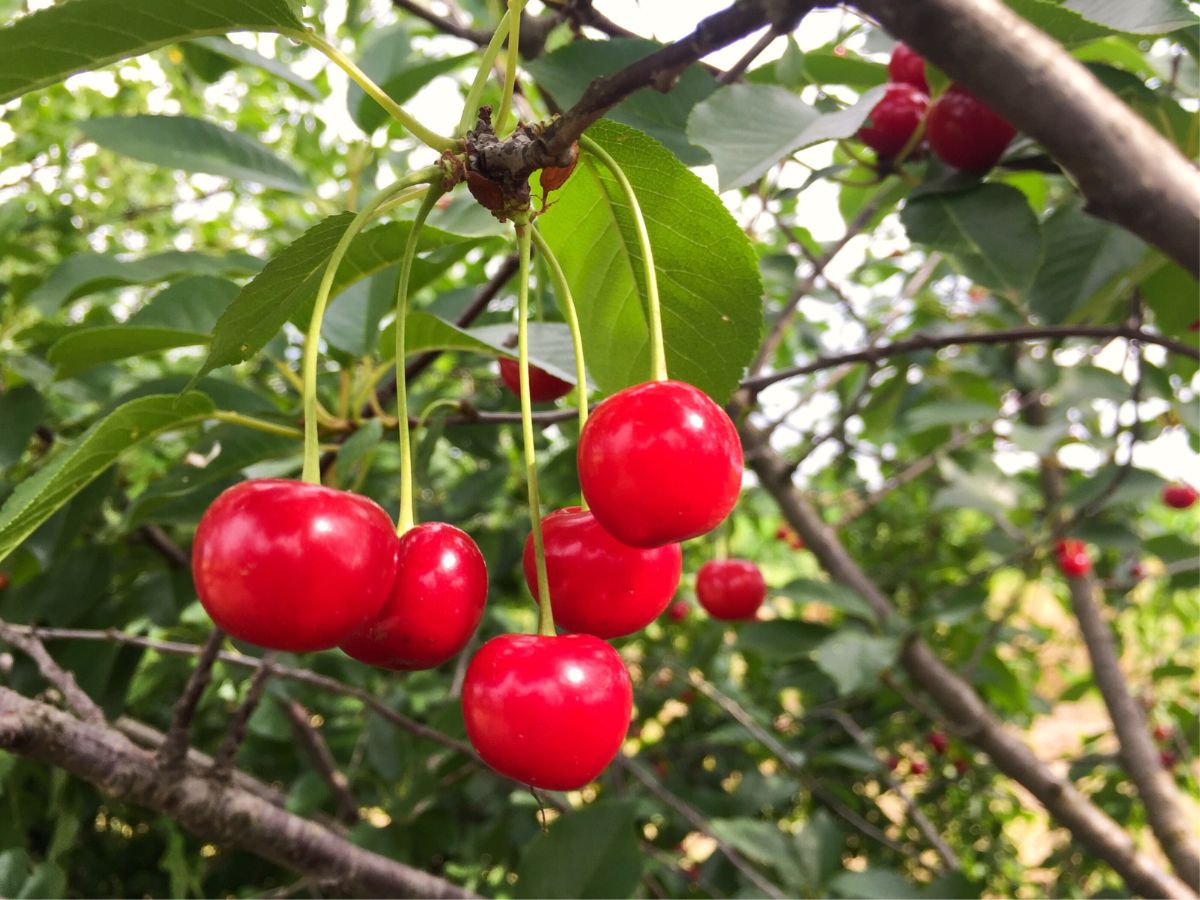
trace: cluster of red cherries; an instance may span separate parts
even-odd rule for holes
[[[1016,133],[1015,129],[961,85],[952,84],[931,103],[924,59],[903,43],[897,43],[888,65],[889,80],[883,97],[872,110],[865,125],[858,131],[858,138],[873,149],[882,159],[893,160],[907,149],[911,153],[923,143],[943,162],[965,171],[987,171],[997,162]],[[925,131],[920,139],[913,141],[923,123]]]
[[[632,710],[632,685],[624,662],[605,640],[632,634],[662,614],[676,592],[682,572],[681,541],[710,532],[733,510],[740,488],[744,460],[736,428],[723,410],[698,388],[668,379],[627,387],[599,405],[580,435],[577,464],[586,508],[570,507],[549,512],[541,521],[553,619],[567,634],[503,635],[485,643],[468,665],[461,698],[468,736],[484,761],[503,774],[534,787],[567,791],[589,783],[608,765],[624,741]],[[387,512],[366,497],[310,483],[278,479],[256,479],[233,486],[220,495],[202,516],[193,546],[193,573],[199,599],[215,624],[237,639],[275,650],[306,652],[338,647],[356,660],[397,671],[434,668],[462,651],[481,620],[487,593],[487,566],[473,539],[451,524],[432,522],[413,526],[398,536]],[[702,567],[696,580],[699,600],[718,619],[752,618],[766,593],[758,568],[745,560],[719,560]],[[534,401],[562,396],[565,383],[530,367]],[[523,556],[526,580],[536,599],[539,595],[532,534]],[[501,376],[511,386],[512,368],[501,362]]]

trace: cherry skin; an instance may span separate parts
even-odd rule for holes
[[[616,539],[633,547],[655,547],[682,541],[710,531],[726,517],[736,504],[742,477],[743,457],[738,432],[726,413],[704,393],[692,385],[676,381],[647,382],[623,390],[606,399],[590,417],[580,437],[577,459],[581,489],[598,523]]]
[[[925,94],[929,95],[929,87],[927,81],[925,69],[925,60],[907,45],[901,42],[896,42],[887,67],[889,82],[908,84],[917,88]]]
[[[685,620],[688,616],[690,612],[689,604],[684,600],[679,600],[669,605],[667,611],[667,615],[672,621],[679,622]]]
[[[535,366],[530,365],[529,369],[530,391],[531,401],[535,403],[553,402],[569,393],[573,388],[572,384],[556,377]],[[514,395],[520,397],[520,385],[519,366],[517,360],[502,357],[499,361],[500,378]]]
[[[936,753],[941,754],[947,750],[949,743],[947,736],[943,733],[935,731],[930,733],[929,738],[930,745]]]
[[[1183,484],[1172,484],[1165,487],[1162,492],[1162,500],[1168,506],[1179,510],[1187,509],[1194,505],[1198,497],[1198,491],[1189,485]]]
[[[919,127],[929,105],[929,97],[919,89],[908,84],[888,84],[883,97],[871,111],[866,122],[857,134],[858,139],[876,151],[880,157],[891,158],[898,155]]]
[[[928,767],[925,761],[918,759],[909,762],[909,769],[912,774],[917,775],[922,775],[927,771]]]
[[[982,103],[972,94],[960,85],[951,85],[929,108],[926,118],[926,138],[934,154],[947,164],[966,171],[987,171],[997,162],[1016,133],[1015,128]]]
[[[297,653],[332,648],[357,626],[375,616],[387,598],[396,570],[397,540],[388,513],[366,497],[309,483],[277,479],[257,479],[240,483],[224,491],[204,513],[197,530],[192,553],[192,571],[199,599],[214,623],[233,637],[266,648]]]
[[[552,609],[555,622],[566,631],[589,634],[605,639],[625,636],[643,628],[661,614],[676,592],[682,569],[682,551],[677,543],[654,548],[633,548],[618,541],[598,524],[591,512],[571,507],[554,511],[541,520]],[[536,600],[540,598],[537,586],[534,544],[531,534],[526,540],[523,559],[525,579]]]
[[[1077,539],[1062,539],[1056,543],[1056,552],[1058,565],[1061,572],[1069,578],[1076,578],[1084,576],[1091,571],[1092,563],[1084,542]]]
[[[760,570],[753,562],[742,559],[711,560],[700,567],[697,574],[696,591],[699,603],[713,618],[732,621],[753,619],[766,596],[766,586]]]
[[[1169,725],[1160,723],[1155,725],[1152,733],[1156,741],[1163,742],[1167,740],[1172,736],[1173,728]]]
[[[589,634],[550,636],[507,634],[488,641],[470,662],[463,682],[462,705],[467,734],[473,746],[487,764],[500,773],[519,782],[547,790],[574,790],[594,780],[613,759],[625,739],[632,711],[632,688],[629,675],[619,655],[609,644]]]
[[[380,613],[351,632],[338,646],[348,655],[364,663],[394,670],[408,671],[434,668],[458,654],[472,637],[483,614],[488,588],[486,563],[475,542],[464,532],[449,524],[433,522],[417,525],[400,536],[395,580]]]

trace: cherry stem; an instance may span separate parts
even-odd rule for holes
[[[661,315],[661,311],[655,266],[646,223],[632,186],[617,162],[595,141],[585,135],[580,137],[580,145],[600,160],[612,175],[625,195],[633,218],[641,252],[646,290],[651,348],[651,372],[653,380],[664,381],[668,379]]]
[[[507,10],[500,20],[490,41],[485,50],[478,70],[466,97],[463,113],[457,131],[461,134],[469,130],[475,121],[483,92],[486,86],[490,72],[508,33],[508,25],[511,15]]]
[[[398,122],[423,143],[433,149],[441,151],[457,147],[455,140],[436,133],[426,127],[397,103],[342,51],[310,28],[302,29],[281,29],[280,33],[306,44],[321,52],[346,73],[369,96],[373,99]]]
[[[427,184],[441,173],[435,166],[414,173],[383,190],[355,216],[335,247],[327,263],[318,291],[305,343],[303,364],[304,459],[301,480],[318,485],[321,481],[318,433],[317,368],[322,321],[338,268],[354,239],[377,212],[387,201],[404,194],[408,200],[425,192],[424,188],[413,190],[416,184]]]
[[[588,388],[583,343],[577,312],[571,291],[564,272],[549,245],[538,229],[534,228],[532,232],[532,240],[542,258],[550,270],[555,287],[556,295],[560,300],[570,331],[575,359],[577,400],[579,426],[581,434],[588,418]],[[580,504],[582,509],[588,509],[585,497]]]
[[[539,600],[538,635],[553,637],[555,633],[541,524],[540,504],[537,477],[537,464],[532,417],[532,404],[530,390],[528,347],[528,286],[530,271],[531,226],[526,212],[513,219],[519,249],[518,284],[518,360],[523,442],[531,521],[531,531],[534,543],[537,592]]]
[[[416,524],[415,510],[406,378],[405,368],[406,348],[406,322],[411,271],[423,224],[437,201],[444,193],[442,177],[440,173],[433,179],[412,223],[401,260],[395,312],[395,376],[400,455],[400,504],[397,533],[402,535]]]
[[[506,133],[508,128],[507,120],[510,113],[519,59],[519,44],[521,13],[526,0],[508,0],[508,44],[501,104],[495,122],[495,130],[498,135]]]

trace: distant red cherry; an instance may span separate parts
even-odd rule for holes
[[[678,600],[671,604],[667,610],[667,614],[670,619],[677,622],[682,621],[688,617],[690,610],[689,604],[684,600]]]
[[[899,154],[919,127],[929,104],[929,97],[919,89],[908,84],[888,84],[882,99],[872,109],[866,122],[857,134],[858,139],[876,151],[881,157],[892,158]]]
[[[697,387],[677,381],[647,382],[623,390],[606,399],[589,418],[578,445],[578,469],[582,490],[597,521],[619,541],[634,547],[657,547],[705,534],[723,521],[736,504],[742,477],[742,447],[735,427],[725,412]]]
[[[620,542],[601,527],[591,512],[570,507],[552,512],[542,519],[542,527],[551,602],[555,622],[563,629],[608,639],[628,635],[643,628],[661,614],[674,596],[682,571],[682,553],[678,543],[652,548],[634,548]],[[526,581],[535,598],[539,598],[533,540],[530,534],[525,543],[523,565]]]
[[[695,691],[690,687],[686,687],[679,693],[678,700],[685,705],[691,705],[695,699]]]
[[[192,571],[199,599],[214,623],[233,637],[266,648],[297,653],[332,648],[357,626],[375,616],[385,601],[395,575],[397,544],[393,523],[383,509],[366,497],[305,482],[275,479],[256,479],[237,484],[223,492],[201,517],[193,546]]]
[[[1077,539],[1063,539],[1056,542],[1056,548],[1057,560],[1060,571],[1069,578],[1082,577],[1091,571],[1092,565],[1085,543]]]
[[[711,560],[700,567],[697,574],[696,591],[700,605],[714,618],[724,620],[744,620],[754,618],[766,595],[766,586],[760,570],[753,562],[742,559]]]
[[[1016,129],[986,106],[962,86],[954,84],[938,97],[929,108],[925,121],[925,135],[931,149],[944,162],[966,171],[987,171],[997,162],[1016,133]]]
[[[941,732],[935,731],[930,733],[929,738],[930,745],[936,753],[941,754],[947,750],[949,743],[947,736]]]
[[[922,760],[918,759],[909,761],[909,769],[912,774],[917,775],[923,775],[928,769],[927,763]]]
[[[966,759],[958,758],[953,761],[953,765],[956,771],[960,776],[966,773],[969,769],[969,764]]]
[[[531,401],[537,403],[553,402],[569,393],[573,388],[572,384],[556,377],[535,366],[530,365],[529,372]],[[520,397],[520,387],[519,366],[517,360],[501,357],[499,361],[500,378],[514,395]]]
[[[486,564],[474,540],[453,525],[435,522],[417,525],[400,537],[396,577],[384,606],[376,616],[358,627],[338,645],[345,653],[361,662],[394,670],[418,670],[436,667],[459,653],[474,634],[484,611],[488,587]]]
[[[911,85],[928,95],[929,91],[925,69],[925,60],[907,45],[898,41],[895,45],[887,67],[889,81]]]
[[[1162,500],[1166,505],[1176,509],[1187,509],[1194,505],[1198,496],[1197,490],[1188,484],[1172,484],[1164,487],[1162,494]]]
[[[1134,561],[1129,568],[1129,574],[1132,579],[1141,579],[1145,577],[1147,573],[1145,565],[1139,561]]]
[[[898,767],[900,763],[900,759],[894,755],[889,755],[884,763],[889,771],[895,771]]]
[[[490,640],[479,651],[469,664],[463,683],[462,704],[467,736],[487,765],[516,781],[547,790],[574,790],[597,778],[617,753],[629,728],[632,705],[632,684],[621,658],[610,645],[591,635],[536,636],[507,634]]]
[[[1170,750],[1163,749],[1159,753],[1159,760],[1162,767],[1169,770],[1174,768],[1178,761],[1176,754]]]
[[[1188,326],[1188,330],[1194,332],[1200,331],[1200,319],[1196,319]]]
[[[1153,736],[1157,741],[1162,742],[1168,740],[1174,731],[1170,725],[1159,723],[1154,726],[1153,731]]]
[[[11,578],[7,571],[0,570],[0,591],[6,590],[9,586],[11,582]]]

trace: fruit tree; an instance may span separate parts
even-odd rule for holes
[[[1185,0],[642,0],[0,0],[0,896],[770,897],[1195,896],[1200,889],[1197,487],[1199,483],[1200,21]]]

